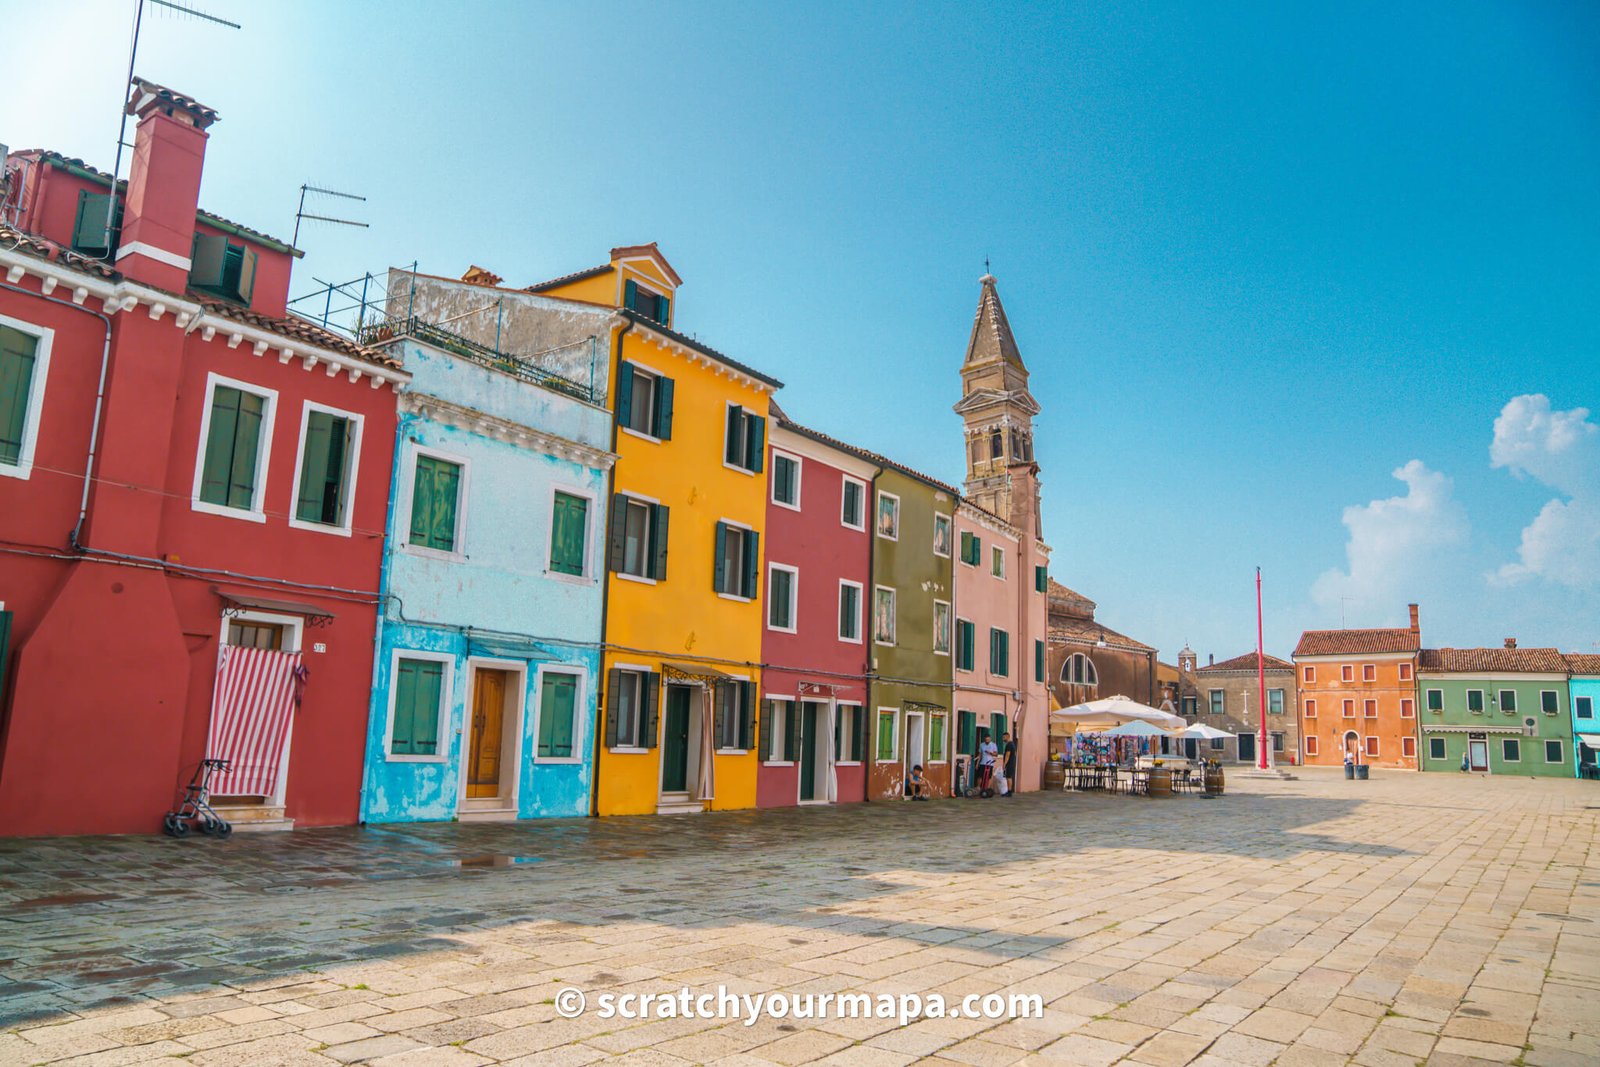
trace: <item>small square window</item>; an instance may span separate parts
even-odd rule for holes
[[[1316,670],[1314,666],[1307,665],[1302,668],[1303,681],[1307,683],[1314,683],[1316,680]]]
[[[1541,690],[1541,711],[1547,715],[1556,715],[1559,710],[1559,700],[1557,691],[1551,690]]]
[[[1350,682],[1354,681],[1354,669],[1353,665],[1346,664],[1341,666],[1341,680],[1345,682]]]
[[[1004,579],[1006,573],[1005,554],[1003,548],[997,545],[991,547],[991,573],[995,577]]]
[[[876,527],[878,536],[892,540],[898,540],[900,502],[897,496],[881,491],[878,496]]]
[[[1502,757],[1505,762],[1520,762],[1520,740],[1515,738],[1504,738],[1502,741]]]
[[[845,475],[842,484],[841,513],[841,524],[846,527],[858,530],[865,530],[864,505],[866,485]]]
[[[937,556],[947,558],[951,555],[952,533],[951,520],[949,516],[936,513],[934,517],[933,540],[933,553]]]
[[[1559,740],[1545,740],[1545,763],[1556,764],[1564,762],[1564,749],[1563,742]]]
[[[1442,760],[1446,758],[1446,742],[1444,738],[1440,737],[1429,737],[1429,758],[1435,760]]]
[[[1365,682],[1375,682],[1377,677],[1376,665],[1372,664],[1364,664],[1362,668],[1362,680]]]
[[[768,606],[768,622],[771,629],[793,633],[797,628],[797,593],[798,571],[794,568],[774,563],[769,565]]]
[[[774,451],[772,459],[772,499],[774,504],[798,510],[800,506],[800,486],[802,465],[799,459]]]
[[[1503,689],[1498,692],[1498,701],[1502,712],[1506,714],[1515,714],[1517,710],[1517,694],[1515,690]]]
[[[1402,738],[1402,756],[1409,758],[1415,758],[1415,738],[1407,736]]]

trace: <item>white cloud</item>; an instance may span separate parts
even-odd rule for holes
[[[1541,394],[1518,396],[1507,403],[1495,421],[1490,452],[1492,467],[1509,469],[1516,477],[1531,477],[1570,498],[1547,501],[1534,521],[1522,530],[1518,562],[1503,565],[1492,577],[1503,584],[1538,578],[1581,589],[1600,585],[1600,427],[1590,421],[1588,408],[1554,411],[1549,398]]]
[[[1432,575],[1444,560],[1443,550],[1465,543],[1470,528],[1464,507],[1453,497],[1453,482],[1447,475],[1429,469],[1421,460],[1414,459],[1391,474],[1408,487],[1405,495],[1374,500],[1367,504],[1347,507],[1342,516],[1350,535],[1347,547],[1348,570],[1331,569],[1320,576],[1312,586],[1312,598],[1325,608],[1348,608],[1361,613],[1375,610],[1389,613],[1408,596],[1414,597],[1424,574]]]

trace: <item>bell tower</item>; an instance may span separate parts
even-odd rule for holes
[[[1032,419],[1041,409],[1028,390],[1028,375],[996,289],[996,278],[987,274],[980,279],[980,298],[962,369],[962,399],[953,409],[963,417],[966,452],[965,494],[979,506],[1039,537],[1038,468],[1034,460]]]

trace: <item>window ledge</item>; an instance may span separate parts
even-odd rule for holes
[[[25,464],[13,464],[0,462],[0,476],[6,476],[25,480],[31,477],[32,465],[31,461]]]
[[[796,766],[794,761],[784,760],[768,760],[763,762],[761,766],[775,768],[783,768]]]
[[[582,757],[573,756],[569,757],[535,756],[532,761],[536,765],[565,766],[580,765],[584,762]]]
[[[618,579],[641,584],[653,586],[658,584],[658,580],[650,577],[635,575],[619,571],[614,571],[613,574]]]
[[[779,626],[769,623],[767,629],[772,632],[788,634],[797,634],[797,627],[791,626]]]
[[[385,758],[386,762],[425,764],[443,764],[447,762],[447,757],[442,755],[427,756],[386,754]]]
[[[592,586],[598,583],[593,575],[575,575],[546,568],[543,575],[549,579],[577,586]]]
[[[752,477],[756,477],[756,472],[750,469],[733,464],[724,460],[722,465],[727,469],[733,471]]]
[[[265,523],[266,517],[263,511],[235,508],[207,503],[198,499],[192,499],[191,506],[193,511],[257,523]]]
[[[775,506],[799,513],[803,510],[799,503],[788,503],[775,499],[770,502]]]
[[[654,436],[627,426],[619,426],[619,431],[623,433],[645,441],[658,444],[663,443],[663,439]]]
[[[348,538],[352,536],[352,529],[348,526],[339,526],[292,518],[288,518],[288,524],[291,528],[318,532],[330,535],[339,536]]]
[[[465,562],[467,558],[464,553],[437,549],[406,543],[400,547],[406,554],[426,559],[431,559],[443,562],[451,562],[456,563]]]
[[[857,767],[862,765],[861,761],[857,760],[837,760],[833,762],[835,767]]]
[[[651,751],[650,749],[636,746],[617,746],[607,748],[606,751],[616,754],[645,754]]]
[[[840,524],[842,528],[858,532],[866,532],[866,526],[863,524],[853,524],[846,522],[841,517]]]
[[[715,754],[720,755],[741,756],[748,755],[750,750],[746,749],[732,748],[724,748],[720,747],[715,750]]]
[[[722,599],[746,604],[754,602],[754,598],[721,592],[715,594]]]

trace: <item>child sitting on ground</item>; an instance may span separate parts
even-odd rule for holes
[[[929,784],[923,773],[922,765],[913,765],[907,784],[909,799],[925,801],[929,799]]]

